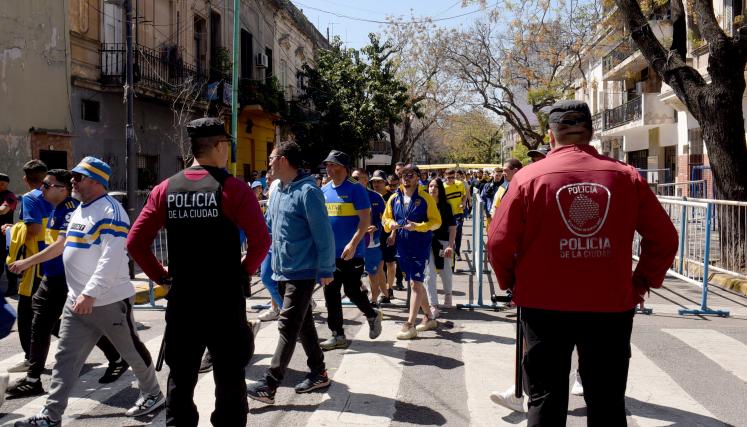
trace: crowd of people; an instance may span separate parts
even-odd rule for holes
[[[197,119],[187,126],[194,160],[190,167],[156,185],[132,227],[124,208],[107,193],[112,168],[96,157],[85,157],[73,170],[49,169],[37,159],[25,164],[23,179],[29,190],[21,199],[20,222],[12,223],[17,200],[7,189],[8,176],[0,175],[0,217],[9,248],[7,272],[17,276],[19,338],[26,358],[10,371],[27,373],[7,388],[8,397],[44,395],[40,380],[53,333],[60,338],[47,402],[37,415],[15,422],[16,426],[59,426],[69,394],[89,353],[98,345],[110,363],[100,382],[114,381],[131,367],[137,377],[141,395],[125,415],[140,416],[166,405],[166,425],[195,426],[199,419],[193,396],[199,373],[212,370],[216,388],[212,425],[247,425],[248,398],[273,405],[298,341],[306,354],[309,373],[294,391],[303,394],[331,386],[323,352],[349,347],[343,324],[342,293],[367,319],[370,340],[382,334],[383,306],[392,302],[396,281],[406,282],[411,290],[408,317],[395,338],[408,341],[438,326],[439,311],[453,307],[452,276],[455,262],[461,258],[462,225],[474,206],[484,206],[488,225],[487,251],[501,288],[511,293],[527,343],[522,365],[528,408],[513,389],[491,396],[497,404],[528,412],[529,425],[560,425],[566,415],[570,354],[576,346],[590,425],[624,425],[625,415],[623,400],[633,312],[647,290],[659,286],[676,250],[676,231],[642,177],[632,167],[601,156],[588,144],[592,130],[588,105],[564,100],[548,110],[550,145],[531,150],[529,167],[512,158],[491,171],[420,170],[417,165],[397,163],[392,174],[356,168],[348,154],[333,149],[323,161],[326,175],[311,175],[304,168],[304,153],[295,141],[278,142],[269,156],[270,170],[246,183],[227,173],[231,138],[218,118]],[[127,253],[150,279],[168,288],[163,356],[169,370],[166,395],[162,394],[151,355],[140,340],[132,313],[133,287],[129,277]],[[279,339],[268,371],[247,387],[244,369],[253,355],[255,326],[247,321],[245,283],[257,270],[271,297],[271,307],[258,315],[261,321],[277,320]],[[312,316],[313,298],[317,283],[323,288],[329,337],[320,341]],[[168,269],[155,256],[150,246],[161,228],[168,232]],[[643,236],[641,259],[630,279],[631,245],[634,230]],[[200,248],[194,247],[193,230],[200,230]],[[444,299],[438,298],[437,277],[441,277]],[[549,267],[535,268],[539,258]]]

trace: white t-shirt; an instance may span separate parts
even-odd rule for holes
[[[73,213],[68,225],[63,259],[69,291],[67,296],[74,301],[79,295],[84,294],[95,298],[94,306],[104,306],[131,297],[136,293],[129,277],[128,260],[126,249],[126,240],[129,229],[129,219],[122,205],[112,197],[105,195],[87,204],[80,204]]]

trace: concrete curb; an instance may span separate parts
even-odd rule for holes
[[[747,280],[726,274],[720,273],[716,273],[714,274],[709,274],[709,284],[714,285],[721,288],[747,296]]]

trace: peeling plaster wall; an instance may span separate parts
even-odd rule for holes
[[[0,171],[11,175],[11,189],[20,193],[24,192],[21,176],[21,166],[31,158],[30,139],[29,131],[31,127],[61,130],[71,129],[68,92],[69,88],[69,60],[67,40],[67,10],[68,0],[2,0],[0,4],[0,76]]]
[[[80,114],[75,115],[75,132],[73,138],[73,158],[76,163],[85,156],[92,155],[110,163],[112,168],[111,189],[125,189],[126,173],[125,153],[126,149],[125,131],[126,111],[121,94],[101,93],[73,86],[72,101],[73,108],[79,108],[83,99],[98,101],[100,105],[100,122],[83,121]],[[176,132],[173,126],[173,115],[169,106],[153,103],[141,97],[136,97],[134,105],[134,117],[137,153],[159,156],[158,182],[177,172],[177,159],[180,153],[172,137]]]

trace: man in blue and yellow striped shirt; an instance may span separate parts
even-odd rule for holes
[[[346,348],[349,344],[344,334],[342,308],[340,291],[343,286],[348,298],[366,315],[370,328],[369,338],[374,339],[381,334],[382,313],[374,308],[361,290],[365,251],[364,238],[371,223],[371,205],[366,189],[347,177],[350,157],[341,151],[332,150],[324,162],[331,181],[322,188],[335,240],[336,269],[333,281],[325,287],[324,291],[328,314],[328,326],[332,333],[331,337],[320,344],[323,350],[331,350],[337,348]]]

